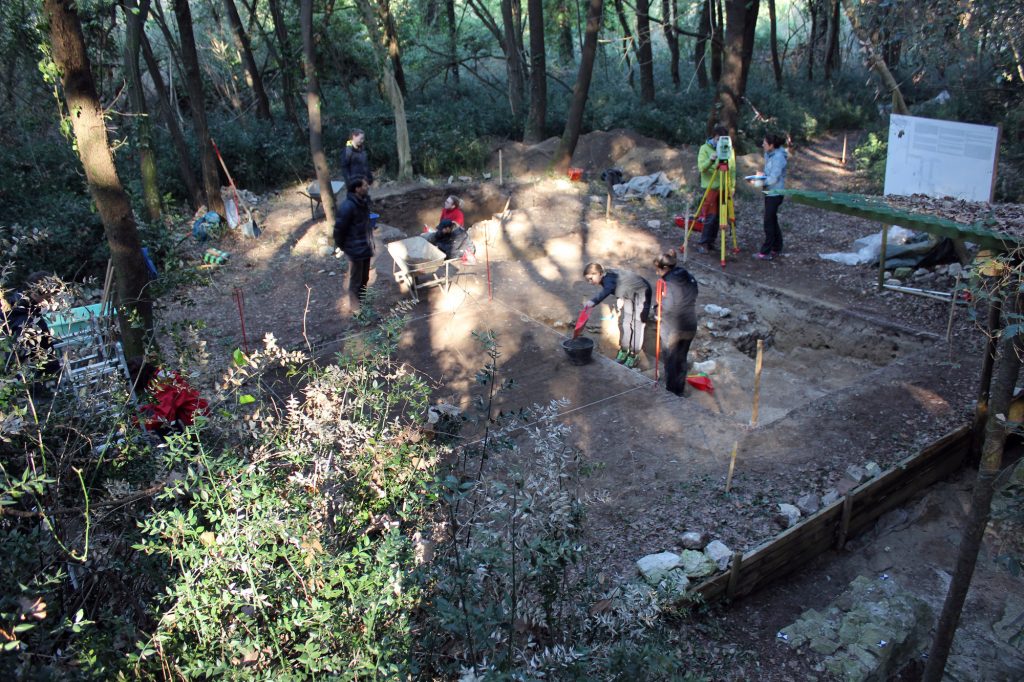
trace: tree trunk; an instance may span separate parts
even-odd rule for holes
[[[116,276],[116,289],[119,305],[124,308],[119,315],[123,347],[127,357],[135,358],[144,355],[153,327],[152,304],[145,294],[149,276],[142,256],[140,239],[129,199],[120,181],[107,137],[103,111],[98,98],[79,18],[72,0],[44,0],[44,10],[49,22],[54,61],[61,72],[64,95],[76,141],[78,154],[83,166],[90,192],[102,220]]]
[[[810,17],[810,30],[808,38],[807,50],[806,73],[806,80],[813,81],[814,64],[816,53],[819,17],[819,4],[820,0],[808,0],[808,6]]]
[[[924,682],[938,682],[942,680],[945,667],[976,564],[990,516],[995,480],[1001,468],[1005,442],[1014,427],[1007,420],[1015,386],[1020,372],[1024,341],[1019,333],[1009,333],[1005,328],[1000,344],[1000,359],[993,383],[991,413],[986,426],[986,435],[976,481],[974,487],[968,521],[962,535],[954,574],[937,624],[935,637],[930,648],[923,676]],[[1019,319],[1024,312],[1024,296],[1017,294],[1013,297],[1012,311],[1008,319]],[[1020,281],[1013,289],[1020,292]]]
[[[236,47],[240,53],[247,76],[247,83],[252,90],[256,103],[256,117],[265,120],[271,119],[271,114],[269,102],[258,67],[252,52],[249,37],[243,26],[235,4],[233,0],[223,0]]]
[[[269,8],[273,19],[275,36],[278,43],[278,50],[280,58],[279,65],[282,76],[284,107],[287,119],[293,124],[298,139],[302,138],[304,132],[300,123],[295,103],[297,96],[297,91],[294,74],[295,74],[287,28],[278,0],[268,0]]]
[[[909,115],[909,110],[902,95],[898,84],[888,68],[885,61],[880,57],[876,46],[858,21],[857,17],[848,0],[840,0],[843,4],[843,8],[864,54],[866,66],[877,74],[885,91],[891,93],[893,113],[904,115]]]
[[[223,200],[221,196],[219,174],[206,119],[205,102],[198,56],[195,43],[191,13],[187,0],[175,0],[174,9],[179,31],[191,113],[195,130],[196,143],[200,146],[200,156],[202,167],[203,182],[208,210],[213,211],[223,216],[225,212]]]
[[[670,73],[674,89],[678,90],[681,84],[680,69],[680,51],[677,31],[675,29],[678,16],[677,0],[662,0],[662,22],[665,38],[670,54]]]
[[[614,0],[614,5],[619,22],[623,32],[624,40],[622,46],[622,54],[628,70],[627,82],[632,90],[634,87],[632,65],[630,57],[630,50],[631,46],[635,46],[635,41],[626,16],[622,0]]]
[[[190,162],[189,147],[173,110],[160,68],[146,34],[143,30],[140,34],[140,40],[143,56],[146,62],[148,71],[156,89],[162,118],[167,126],[178,163],[179,174],[187,192],[189,201],[193,210],[197,209],[204,203],[201,189]]]
[[[721,79],[723,66],[723,48],[724,44],[723,35],[723,31],[724,13],[722,4],[722,0],[710,0],[712,4],[712,11],[710,17],[711,35],[710,40],[711,60],[710,69],[712,82],[717,85]]]
[[[704,90],[709,84],[706,65],[707,44],[712,32],[712,0],[704,0],[698,18],[697,32],[698,36],[695,42],[693,57],[694,68],[696,73],[699,87]]]
[[[383,37],[391,63],[395,80],[403,98],[409,97],[401,57],[401,51],[397,28],[395,24],[394,17],[390,7],[390,0],[377,0],[376,6],[381,25],[384,31]]]
[[[307,109],[309,124],[309,141],[310,149],[328,229],[332,228],[335,221],[336,202],[331,183],[328,162],[323,148],[321,107],[312,20],[313,11],[312,6],[313,0],[300,0],[300,20],[304,58],[303,62],[307,85],[306,94]]]
[[[653,65],[653,53],[650,33],[649,0],[637,0],[636,13],[638,42],[637,47],[637,53],[640,78],[640,86],[641,100],[646,103],[652,103],[655,98],[655,89]]]
[[[589,91],[598,44],[598,39],[603,17],[603,0],[589,0],[584,41],[581,53],[581,60],[563,135],[552,161],[552,170],[563,173],[569,168],[582,127],[583,116]]]
[[[515,8],[516,4],[515,0],[501,0],[500,4],[503,23],[506,68],[508,83],[508,95],[512,117],[517,126],[523,121],[525,104],[525,77],[522,52],[519,47],[522,43],[521,37],[516,38],[520,26]]]
[[[528,0],[528,14],[530,37],[530,110],[524,137],[524,142],[535,143],[544,139],[547,103],[545,42],[544,27],[543,0]]]
[[[452,80],[455,85],[458,85],[460,80],[458,55],[457,44],[457,29],[455,9],[455,0],[445,0],[446,26],[447,31],[449,63],[448,69],[452,76]]]
[[[826,80],[831,80],[834,73],[840,66],[840,13],[839,0],[831,0],[831,6],[829,24],[828,37],[826,45],[824,65],[824,76]]]
[[[781,90],[782,84],[782,70],[778,52],[777,37],[777,21],[775,0],[768,0],[769,15],[770,23],[770,46],[773,72],[777,88]]]
[[[375,13],[368,0],[357,0],[371,43],[379,71],[381,87],[392,106],[395,121],[396,143],[399,166],[398,179],[405,180],[412,176],[412,158],[403,96],[393,72],[391,63],[385,50]]]
[[[149,0],[134,1],[127,0],[121,5],[125,15],[126,33],[124,48],[124,56],[128,74],[129,90],[132,107],[136,115],[136,132],[139,151],[140,173],[142,182],[143,196],[149,220],[153,222],[158,221],[161,215],[161,200],[157,177],[156,161],[152,146],[152,126],[148,113],[139,64],[139,57],[143,27],[149,11]]]
[[[574,62],[574,49],[572,31],[572,23],[568,4],[568,0],[558,0],[555,22],[558,30],[558,40],[559,56],[562,62],[566,64],[570,64]]]
[[[760,0],[728,0],[726,4],[725,61],[723,72],[718,87],[716,102],[717,111],[709,118],[715,118],[729,130],[729,134],[736,144],[740,105],[745,92],[746,81],[752,54],[753,37]],[[737,148],[737,156],[742,152]]]

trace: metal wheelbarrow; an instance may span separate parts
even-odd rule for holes
[[[443,287],[446,293],[449,289],[452,277],[458,273],[451,265],[460,261],[457,259],[447,259],[445,253],[422,237],[416,236],[388,243],[387,248],[393,260],[393,275],[396,282],[409,290],[413,301],[419,302],[418,293],[420,289],[438,286]]]

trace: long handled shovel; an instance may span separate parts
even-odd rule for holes
[[[665,292],[666,286],[665,280],[659,278],[656,284],[656,300],[658,311],[656,325],[655,381],[657,382],[659,378],[660,342],[660,332],[662,312],[661,305],[663,297]]]
[[[231,187],[238,215],[239,225],[246,236],[253,237],[258,237],[260,232],[259,228],[255,223],[251,211],[247,205],[244,206],[247,215],[247,219],[245,223],[241,223],[241,211],[243,206],[238,193],[236,185],[230,173],[214,140],[211,138],[211,143],[214,148],[216,155],[221,166],[225,173]]]

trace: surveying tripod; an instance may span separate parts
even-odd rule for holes
[[[730,174],[729,161],[721,157],[716,162],[714,173],[694,216],[703,216],[703,208],[716,184],[716,179],[718,180],[717,209],[717,215],[719,226],[720,252],[720,265],[724,268],[726,264],[727,231],[731,228],[733,253],[739,253],[735,224],[734,194],[735,188]]]

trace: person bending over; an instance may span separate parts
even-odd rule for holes
[[[616,361],[632,368],[636,365],[643,344],[644,328],[650,311],[651,297],[651,286],[644,278],[633,272],[622,269],[605,269],[600,263],[589,263],[584,270],[584,278],[588,283],[602,287],[598,294],[583,303],[585,309],[594,308],[610,295],[615,294],[620,326],[619,352],[616,357]]]
[[[658,314],[660,318],[660,341],[664,354],[666,389],[679,396],[685,395],[688,350],[696,334],[697,322],[695,307],[698,293],[698,285],[695,279],[687,270],[677,263],[677,257],[674,250],[663,254],[654,261],[655,270],[663,282],[664,292],[661,298]]]

